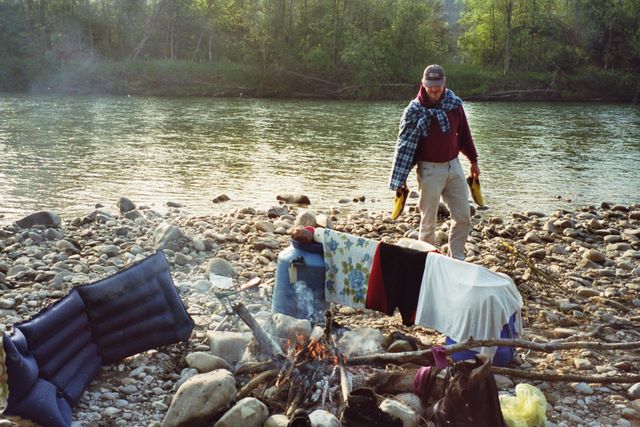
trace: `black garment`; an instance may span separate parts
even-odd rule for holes
[[[378,406],[375,392],[369,388],[359,388],[352,391],[347,399],[346,406],[340,419],[343,427],[402,427],[403,423],[400,419],[382,411]]]
[[[402,316],[403,325],[410,326],[414,324],[418,299],[427,255],[425,252],[381,242],[379,248],[380,261],[387,301],[387,314],[392,315],[397,306]]]
[[[491,366],[490,361],[483,362],[476,358],[475,365],[464,362],[456,362],[450,372],[446,386],[445,395],[434,406],[431,421],[438,427],[507,427],[501,411],[496,381],[490,370]]]

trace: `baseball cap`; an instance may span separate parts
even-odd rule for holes
[[[445,81],[445,74],[444,70],[440,65],[433,64],[426,67],[423,74],[423,79],[427,87],[438,86],[443,86]]]

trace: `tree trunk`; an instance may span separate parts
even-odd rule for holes
[[[208,61],[211,62],[213,61],[212,48],[213,40],[214,36],[212,32],[209,36],[208,41]]]
[[[198,54],[200,49],[201,43],[203,36],[204,31],[202,30],[199,35],[196,48],[194,52],[194,60],[197,61],[198,59]]]
[[[160,0],[157,6],[147,22],[143,36],[139,43],[129,55],[129,59],[136,59],[141,52],[149,37],[150,33],[154,26],[160,12],[166,3],[166,0]]]
[[[504,76],[509,72],[510,64],[511,37],[512,25],[512,0],[506,0],[506,39],[505,44],[504,67]]]
[[[604,69],[607,70],[610,68],[610,53],[612,42],[612,27],[609,27],[608,32],[608,36],[607,43],[605,48],[604,57]]]

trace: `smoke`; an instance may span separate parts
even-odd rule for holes
[[[323,315],[320,305],[320,302],[316,302],[315,296],[313,292],[309,287],[305,281],[298,281],[293,286],[298,312],[298,318],[305,318],[317,322],[321,320]]]
[[[51,49],[44,54],[43,67],[38,75],[34,77],[29,87],[29,92],[33,94],[50,93],[75,94],[105,94],[111,91],[111,79],[105,73],[109,68],[98,52],[90,46],[77,25],[70,24],[71,28],[55,33],[51,41]]]

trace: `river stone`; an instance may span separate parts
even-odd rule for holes
[[[123,213],[125,218],[135,222],[136,221],[141,218],[144,218],[142,213],[139,211],[135,209]]]
[[[494,374],[494,378],[496,382],[498,389],[505,390],[512,388],[514,385],[514,381],[510,378],[506,376],[498,374]]]
[[[37,225],[42,225],[50,227],[59,227],[61,223],[61,219],[57,213],[50,211],[41,211],[29,215],[15,222],[21,228],[29,228],[33,227]]]
[[[582,254],[582,258],[596,263],[601,264],[605,263],[606,259],[605,255],[598,251],[593,249],[589,249]]]
[[[276,313],[271,316],[272,324],[264,327],[269,328],[272,335],[281,338],[287,339],[293,342],[298,342],[299,337],[305,340],[310,336],[312,328],[310,320],[304,319],[299,319],[280,313]]]
[[[397,353],[413,351],[414,349],[412,345],[408,341],[404,340],[397,340],[390,344],[386,351],[389,353]]]
[[[442,230],[438,230],[435,232],[435,236],[436,246],[442,246],[446,244],[448,240],[448,234]]]
[[[350,357],[370,354],[381,353],[382,351],[382,345],[384,341],[384,337],[380,331],[381,330],[370,328],[359,328],[345,332],[342,337],[338,340],[338,345],[345,354],[346,357]]]
[[[26,272],[31,270],[31,268],[25,265],[19,264],[10,268],[6,274],[7,278],[10,278],[16,276],[22,272]]]
[[[587,223],[588,227],[593,231],[600,230],[604,228],[604,226],[600,221],[595,218],[591,218]]]
[[[14,308],[16,304],[16,300],[9,298],[0,298],[0,309],[6,310]]]
[[[104,245],[99,248],[99,252],[108,256],[109,257],[113,257],[119,254],[119,250],[118,246],[111,244],[107,244],[109,245]]]
[[[215,355],[222,358],[231,365],[235,365],[243,356],[248,345],[252,338],[252,333],[209,331],[207,333],[207,337],[211,351]]]
[[[178,226],[164,222],[157,226],[153,233],[154,239],[154,247],[157,249],[166,249],[179,250],[180,246],[179,241],[185,236]]]
[[[202,252],[207,250],[207,244],[206,240],[199,238],[197,238],[193,240],[193,248],[197,251]]]
[[[44,237],[48,240],[59,240],[63,238],[63,233],[54,228],[48,228],[45,230]]]
[[[260,251],[264,249],[280,249],[280,244],[278,240],[274,238],[268,237],[253,237],[250,241],[254,249]]]
[[[576,292],[579,296],[586,297],[599,296],[600,292],[598,290],[582,286],[580,286],[576,291]]]
[[[303,205],[311,205],[310,199],[306,195],[298,194],[281,194],[276,196],[276,199],[287,203]]]
[[[210,290],[212,285],[210,281],[206,279],[199,279],[194,283],[192,287],[194,291],[194,292],[202,294],[206,293]]]
[[[288,210],[286,208],[279,206],[274,206],[269,208],[267,212],[267,216],[270,218],[279,218],[283,216],[288,214]]]
[[[542,243],[542,241],[540,237],[533,231],[529,231],[531,232],[526,233],[523,239],[524,242],[529,243]]]
[[[246,397],[239,401],[229,410],[225,413],[219,421],[214,424],[214,427],[261,427],[269,415],[269,411],[266,405],[256,398],[250,397]]]
[[[309,414],[309,419],[312,427],[341,427],[341,423],[334,415],[327,411],[321,409],[317,409]]]
[[[333,223],[330,217],[329,217],[325,214],[320,213],[316,215],[316,219],[317,223],[318,226],[330,229],[334,228],[333,227]]]
[[[640,397],[640,383],[636,383],[630,387],[627,392],[630,398],[635,399],[639,399]]]
[[[195,424],[209,420],[218,416],[229,407],[237,392],[235,379],[231,371],[220,369],[211,372],[194,376],[182,384],[174,396],[170,406],[162,423],[162,427],[175,427]]]
[[[588,384],[584,382],[579,382],[581,383],[573,384],[572,387],[577,393],[585,395],[591,395],[595,392],[593,390]]]
[[[228,201],[230,200],[229,196],[228,196],[225,194],[220,194],[212,199],[212,201],[215,205],[216,204]]]
[[[259,220],[254,223],[256,230],[261,231],[267,233],[273,233],[275,230],[274,224],[269,221],[263,220]]]
[[[581,358],[573,358],[573,363],[576,368],[580,370],[585,370],[590,369],[592,368],[592,364],[589,359]]]
[[[630,245],[626,243],[611,243],[606,246],[606,251],[608,252],[625,251],[631,249]]]
[[[230,262],[224,259],[220,258],[215,258],[210,260],[207,267],[207,271],[214,274],[227,277],[235,277],[235,272],[233,266]]]
[[[418,427],[419,425],[420,418],[411,407],[402,402],[400,402],[394,399],[386,399],[379,405],[379,409],[395,418],[402,420],[403,427]]]
[[[120,212],[121,213],[125,213],[133,210],[137,208],[136,207],[134,203],[129,199],[127,197],[121,196],[118,201],[116,205]]]
[[[309,226],[313,227],[317,226],[316,215],[312,212],[307,210],[298,214],[294,222],[294,226],[302,226],[300,227]]]
[[[395,395],[394,397],[397,401],[401,402],[406,405],[410,408],[417,414],[422,414],[426,411],[425,405],[422,401],[420,397],[413,393],[409,392],[406,392]]]
[[[184,266],[188,264],[190,260],[188,256],[181,252],[176,252],[174,259],[175,264],[179,266]]]
[[[185,360],[188,366],[197,369],[201,373],[210,372],[219,369],[224,369],[231,370],[232,368],[224,359],[209,353],[200,351],[191,353],[186,356]]]
[[[268,417],[263,426],[264,427],[287,427],[288,423],[289,423],[289,419],[286,415],[282,414],[278,414]]]

